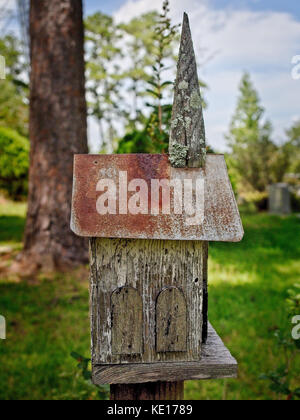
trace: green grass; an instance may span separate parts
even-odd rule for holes
[[[279,350],[274,348],[274,341],[270,332],[276,326],[291,330],[291,325],[286,316],[285,300],[287,296],[287,289],[300,280],[300,219],[295,216],[284,218],[266,215],[245,215],[243,219],[246,235],[241,244],[211,244],[209,267],[209,316],[212,323],[239,362],[240,371],[238,380],[191,382],[186,383],[186,399],[274,399],[267,383],[258,379],[261,373],[277,367],[284,357]],[[97,399],[97,389],[82,379],[75,362],[70,356],[72,350],[89,357],[90,339],[89,335],[87,270],[84,268],[71,274],[60,274],[21,281],[14,277],[0,276],[0,313],[7,318],[7,341],[0,341],[0,399]],[[0,245],[12,244],[19,247],[24,225],[25,206],[7,204],[0,211]],[[298,359],[295,368],[295,383],[299,377],[300,363]]]
[[[5,200],[0,197],[0,246],[9,246],[13,248],[20,248],[25,224],[26,204],[24,203],[15,203]]]
[[[300,280],[300,219],[295,216],[284,218],[266,215],[250,215],[242,217],[245,229],[245,239],[239,244],[226,244],[216,243],[210,245],[209,278],[209,317],[211,322],[220,334],[239,363],[239,380],[195,382],[187,385],[186,397],[193,399],[220,399],[225,395],[231,399],[271,399],[275,396],[269,391],[267,382],[257,380],[260,374],[278,367],[283,361],[283,355],[274,348],[274,340],[271,332],[277,327],[290,331],[292,327],[289,319],[287,319],[286,304],[287,290]],[[296,366],[299,377],[300,369],[300,359]]]

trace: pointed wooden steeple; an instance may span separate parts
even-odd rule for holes
[[[178,64],[171,124],[170,141],[169,149],[170,157],[170,162],[173,167],[184,168],[184,167],[195,168],[203,167],[205,163],[206,152],[205,135],[205,129],[203,115],[202,103],[197,72],[197,67],[193,44],[188,16],[185,12],[184,16]]]

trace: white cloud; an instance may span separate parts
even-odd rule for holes
[[[203,48],[206,56],[216,53],[213,60],[209,61],[201,71],[201,75],[210,87],[207,96],[209,107],[205,114],[208,141],[215,147],[222,150],[225,146],[224,133],[228,128],[231,116],[235,107],[238,83],[244,70],[249,70],[267,110],[267,116],[272,120],[275,130],[275,137],[279,139],[283,137],[284,130],[298,113],[298,106],[300,90],[300,80],[296,81],[291,78],[291,60],[294,55],[300,54],[300,23],[287,13],[271,12],[258,12],[247,10],[214,10],[209,1],[185,0],[184,7],[182,0],[171,0],[171,11],[174,22],[181,21],[183,10],[189,13],[196,53],[200,61],[203,56]],[[118,21],[129,20],[133,17],[154,9],[161,9],[162,0],[129,0],[114,14]]]
[[[16,5],[16,1],[14,0],[0,0],[0,8],[4,7],[7,8],[14,8]]]

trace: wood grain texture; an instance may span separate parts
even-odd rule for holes
[[[202,338],[202,342],[204,345],[207,341],[208,333],[208,258],[209,246],[209,242],[204,242],[203,245],[203,317]]]
[[[142,400],[149,401],[179,401],[184,399],[184,382],[158,382],[143,384],[111,385],[111,400],[128,401],[138,401]]]
[[[94,365],[102,364],[143,363],[183,361],[199,361],[201,357],[202,325],[203,263],[203,242],[185,241],[132,240],[91,239],[91,312],[92,346],[92,361]],[[111,295],[117,288],[130,287],[136,289],[142,298],[143,306],[143,328],[142,332],[144,345],[143,354],[115,355],[112,350]],[[161,291],[169,287],[176,287],[184,292],[187,309],[187,337],[186,352],[156,352],[156,304],[157,298]]]
[[[111,366],[97,365],[93,365],[93,381],[95,385],[112,384],[134,384],[164,381],[172,382],[176,381],[216,379],[227,378],[237,378],[238,366],[236,361],[225,346],[220,338],[211,325],[209,323],[208,334],[208,339],[202,350],[202,358],[200,362],[185,362],[138,364]]]
[[[182,29],[182,33],[178,64],[172,115],[169,150],[170,150],[170,161],[173,167],[181,167],[198,168],[204,166],[206,154],[205,129],[199,83],[197,72],[197,67],[188,16],[185,13]],[[181,154],[186,149],[186,158]]]
[[[167,288],[160,293],[157,299],[156,308],[156,348],[157,352],[187,352],[187,310],[186,301],[183,292],[177,288],[171,287],[173,288]]]
[[[130,287],[122,287],[113,292],[111,299],[111,313],[112,335],[112,354],[117,355],[122,355],[143,354],[143,305],[141,297],[138,292],[138,291]]]

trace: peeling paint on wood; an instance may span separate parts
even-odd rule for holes
[[[138,239],[190,240],[236,242],[241,240],[244,233],[236,202],[228,176],[226,164],[223,155],[207,155],[205,169],[180,169],[172,168],[166,155],[76,155],[75,159],[74,172],[74,181],[71,228],[78,236]],[[162,214],[163,203],[159,202],[160,208],[159,216],[152,214],[149,203],[148,214],[119,214],[117,206],[117,214],[98,215],[96,204],[101,193],[96,191],[99,180],[105,178],[113,180],[119,190],[119,174],[123,171],[127,171],[128,182],[134,179],[141,179],[147,182],[148,188],[147,202],[151,203],[151,179],[181,180],[182,185],[186,179],[193,180],[194,189],[197,179],[204,179],[204,219],[202,224],[194,225],[187,225],[187,216],[184,211],[183,214],[175,214],[171,206],[171,214]],[[171,187],[171,203],[174,198],[174,191]]]

